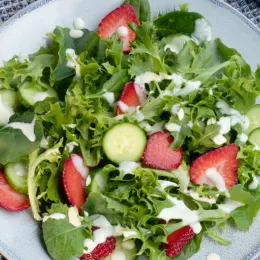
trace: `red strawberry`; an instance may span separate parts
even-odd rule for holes
[[[0,169],[0,206],[8,210],[13,211],[20,211],[25,209],[29,207],[30,205],[29,197],[20,193],[12,188],[8,183],[5,177],[3,169]]]
[[[236,144],[230,144],[220,148],[212,151],[205,154],[201,156],[192,163],[190,170],[190,177],[192,182],[196,184],[207,184],[211,186],[216,186],[220,189],[233,187],[237,182],[239,161],[238,162],[237,156],[239,149]],[[214,178],[214,173],[216,176]],[[216,174],[217,172],[220,174]],[[225,185],[225,187],[221,186]]]
[[[188,242],[196,235],[193,230],[192,227],[188,226],[186,226],[170,234],[167,238],[168,244],[164,244],[163,243],[162,248],[166,250],[166,255],[169,257],[174,257],[180,253]]]
[[[139,25],[139,21],[134,8],[132,5],[127,4],[123,4],[123,5],[117,8],[108,14],[100,23],[98,32],[101,38],[107,38],[111,36],[115,33],[117,33],[118,37],[123,40],[123,48],[124,52],[130,52],[131,50],[130,43],[134,40],[136,36],[134,32],[129,28],[128,23],[131,22],[136,23],[134,24]]]
[[[82,155],[72,154],[66,161],[64,165],[63,176],[63,183],[65,190],[65,191],[70,202],[73,206],[76,205],[78,209],[85,203],[86,199],[86,194],[85,190],[86,184],[86,180],[89,169],[84,164],[83,158]]]
[[[107,238],[105,242],[98,245],[95,248],[92,252],[88,254],[83,254],[85,255],[81,256],[80,260],[97,260],[102,258],[102,259],[106,257],[115,250],[116,244],[116,238],[113,236],[111,236]]]
[[[169,146],[173,141],[174,140],[172,136],[165,132],[157,132],[155,133],[149,137],[142,159],[147,166],[154,168],[164,170],[171,170],[175,169],[179,167],[183,159],[182,148],[177,149],[179,150],[174,150],[169,147]]]
[[[122,114],[126,113],[123,108],[124,105],[127,105],[128,109],[134,108],[139,106],[145,102],[146,98],[144,91],[144,89],[139,85],[133,82],[130,82],[126,84],[123,91],[121,95],[117,109],[117,114]]]

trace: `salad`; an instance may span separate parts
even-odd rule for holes
[[[236,50],[228,47],[219,39],[211,39],[211,25],[201,14],[188,11],[188,5],[181,5],[178,9],[152,18],[148,0],[126,0],[122,5],[104,17],[95,31],[88,30],[80,17],[73,22],[74,29],[57,27],[53,32],[48,34],[50,41],[48,46],[31,55],[21,54],[4,63],[0,70],[0,202],[1,210],[20,211],[30,207],[33,217],[41,224],[44,243],[51,258],[58,260],[85,259],[128,260],[140,259],[163,260],[168,259],[185,260],[198,252],[205,234],[225,246],[231,243],[220,236],[219,231],[230,224],[238,229],[247,230],[252,223],[260,207],[260,190],[257,177],[260,165],[260,106],[257,102],[260,91],[260,65],[255,73]]]

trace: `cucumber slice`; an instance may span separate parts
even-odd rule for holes
[[[123,241],[123,238],[117,238],[116,241],[116,247],[112,254],[103,259],[106,260],[121,259],[130,260],[134,260],[137,258],[136,253],[137,253],[135,245],[132,249],[132,245],[134,245],[134,243],[131,239],[131,241]]]
[[[248,129],[247,130],[247,134],[248,134],[255,129],[260,127],[260,105],[255,105],[247,114],[247,116],[249,120],[250,124]]]
[[[87,188],[88,191],[91,192],[96,192],[101,193],[105,192],[106,188],[107,188],[107,184],[109,176],[110,175],[102,171],[102,169],[96,168],[92,170],[91,171],[89,175],[91,181]]]
[[[13,90],[9,89],[4,89],[0,90],[0,98],[4,105],[5,105],[14,109],[15,110],[19,104],[19,101],[17,92]]]
[[[27,178],[28,174],[28,162],[26,161],[20,161],[22,162],[9,163],[5,165],[4,170],[6,178],[8,182],[13,188],[19,192],[24,194],[28,194]]]
[[[259,146],[260,146],[260,127],[258,128],[257,128],[250,133],[249,137],[249,141],[253,144]]]
[[[9,89],[1,89],[0,92],[0,107],[1,105],[0,112],[0,126],[2,126],[6,125],[9,121],[10,117],[16,112],[13,111],[15,111],[19,103],[18,95],[16,92],[16,91]]]
[[[133,124],[129,123],[122,123],[116,125],[109,130],[105,135],[103,141],[103,148],[105,153],[109,160],[117,164],[119,164],[124,161],[139,161],[141,158],[145,148],[147,140],[145,132],[139,127]]]
[[[57,92],[52,88],[47,85],[45,85],[45,89],[41,90],[41,86],[39,86],[36,84],[32,86],[31,87],[30,82],[25,82],[20,86],[19,91],[20,99],[22,103],[26,106],[33,106],[36,102],[41,101],[42,101],[48,97],[58,97]]]

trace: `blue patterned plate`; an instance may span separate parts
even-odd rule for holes
[[[45,44],[45,33],[53,30],[56,25],[67,26],[72,27],[72,21],[77,17],[84,17],[88,28],[94,29],[102,17],[120,4],[123,0],[41,0],[25,9],[14,17],[0,28],[0,60],[6,60],[12,57],[12,55],[23,52],[30,53],[36,51],[41,45]],[[179,4],[189,2],[191,10],[202,13],[211,23],[213,28],[213,37],[220,37],[229,46],[236,48],[251,65],[255,69],[260,60],[260,30],[251,22],[237,11],[223,2],[216,0],[150,0],[154,14],[171,10]],[[50,259],[46,253],[41,240],[41,235],[37,224],[33,220],[29,210],[24,212],[16,213],[10,213],[0,208],[0,251],[13,260],[45,260]],[[204,260],[209,253],[213,252],[217,253],[225,260],[260,259],[260,248],[256,249],[260,242],[260,233],[258,230],[260,226],[260,215],[258,215],[249,231],[245,232],[231,229],[222,232],[223,237],[233,242],[231,246],[225,247],[220,245],[208,238],[204,238],[200,252],[191,258],[193,260]]]

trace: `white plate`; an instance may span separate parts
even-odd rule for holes
[[[122,0],[42,0],[32,5],[17,15],[10,21],[0,28],[0,61],[9,59],[15,54],[23,52],[30,53],[36,51],[39,47],[45,43],[45,34],[53,30],[56,25],[72,27],[72,21],[77,17],[83,17],[89,29],[94,29],[102,17],[110,11],[121,4]],[[172,9],[181,3],[190,2],[190,9],[201,13],[211,22],[213,29],[213,37],[221,37],[224,43],[231,47],[236,48],[251,65],[255,69],[260,60],[260,30],[242,15],[221,1],[213,0],[150,0],[153,13],[164,12]],[[33,220],[29,211],[17,213],[10,213],[0,208],[0,250],[12,260],[45,260],[50,259],[45,252],[37,224]],[[260,240],[260,233],[258,229],[260,225],[260,216],[258,216],[248,232],[241,232],[237,230],[232,230],[223,232],[224,237],[232,241],[232,245],[227,247],[221,246],[208,238],[204,238],[200,252],[193,257],[192,260],[204,260],[210,252],[216,252],[225,260],[244,259],[258,244]]]

